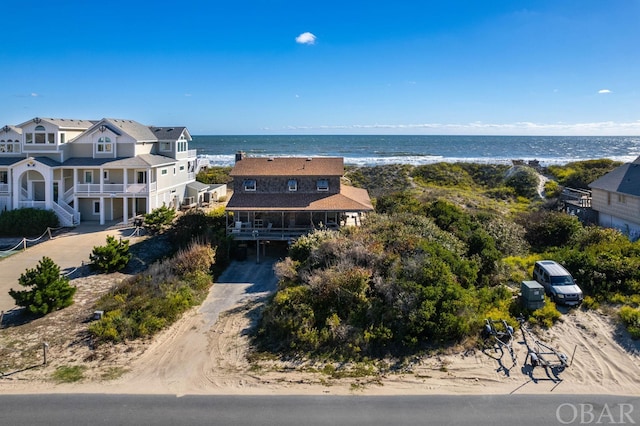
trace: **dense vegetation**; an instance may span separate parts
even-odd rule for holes
[[[59,221],[57,216],[53,211],[40,209],[28,208],[3,211],[0,215],[0,237],[36,237],[41,235],[49,228],[55,228],[59,226]]]
[[[206,214],[198,209],[188,212],[168,221],[162,238],[166,238],[175,250],[175,254],[171,258],[159,260],[142,273],[123,281],[97,302],[95,309],[104,311],[103,318],[91,324],[89,331],[96,342],[118,342],[150,336],[176,321],[186,310],[201,303],[205,298],[212,283],[213,273],[228,264],[229,240],[225,234],[224,209],[219,209]],[[108,246],[119,244],[115,239]],[[162,212],[158,217],[165,216]]]
[[[210,168],[202,169],[196,176],[196,180],[203,183],[208,184],[228,184],[232,182],[232,179],[229,175],[233,167],[212,167]]]
[[[191,307],[200,304],[204,299],[213,280],[209,272],[215,258],[215,251],[208,245],[194,244],[180,251],[170,260],[157,262],[146,271],[122,282],[99,300],[95,308],[104,311],[104,316],[89,327],[92,337],[98,342],[116,342],[132,339],[151,336],[179,318],[181,314]]]
[[[47,257],[43,257],[35,268],[26,270],[19,278],[18,283],[27,289],[18,291],[10,289],[9,294],[15,301],[16,305],[25,307],[28,312],[35,315],[42,316],[72,304],[76,288],[70,285],[68,278],[61,276],[59,266],[53,262],[53,260]]]
[[[515,296],[521,280],[530,278],[534,261],[544,258],[557,260],[570,270],[588,296],[586,305],[594,307],[601,303],[624,305],[619,314],[633,336],[640,337],[640,242],[632,243],[617,231],[584,226],[573,216],[545,208],[543,200],[539,199],[537,174],[530,168],[487,165],[443,163],[416,167],[372,168],[370,176],[365,168],[350,170],[350,182],[368,188],[383,173],[398,190],[377,190],[376,214],[370,215],[362,227],[336,231],[319,231],[299,239],[291,248],[289,257],[276,266],[280,286],[266,307],[255,339],[263,350],[354,358],[385,354],[399,354],[450,343],[477,340],[484,318],[502,318],[513,324],[517,315],[525,313],[533,323],[549,327],[560,315],[552,302],[536,312],[524,312]],[[555,174],[568,176],[577,170],[590,170],[581,176],[600,177],[603,169],[595,166],[602,163],[573,164],[555,168]],[[404,181],[412,184],[403,186],[396,183]]]
[[[588,185],[591,183],[622,164],[622,163],[607,159],[598,159],[569,163],[562,166],[548,166],[549,173],[557,180],[560,185],[577,189],[589,189]]]

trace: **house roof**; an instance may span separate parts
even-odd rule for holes
[[[86,158],[80,157],[72,158],[64,162],[63,166],[103,166],[112,168],[131,167],[129,168],[139,167],[144,168],[175,164],[176,160],[165,156],[153,154],[142,154],[135,157],[123,158]]]
[[[186,129],[186,126],[168,127],[162,127],[150,126],[149,129],[155,136],[159,140],[168,140],[175,141],[179,139]],[[184,136],[190,139],[190,135],[188,133]]]
[[[86,130],[92,126],[97,122],[94,120],[72,119],[48,118],[37,117],[20,124],[16,127],[22,127],[33,122],[37,119],[57,126],[64,129],[69,129]]]
[[[227,204],[227,210],[238,211],[372,211],[373,207],[367,191],[363,189],[342,185],[340,194],[314,193],[302,193],[298,194],[282,193],[234,193]]]
[[[210,185],[202,183],[202,182],[195,181],[187,184],[187,188],[188,187],[198,192],[206,192],[210,187]]]
[[[343,158],[339,157],[311,157],[307,158],[301,157],[246,157],[237,161],[233,169],[230,173],[231,177],[242,176],[249,176],[253,177],[262,176],[342,176],[344,173],[344,165]]]
[[[0,156],[0,166],[10,166],[19,162],[25,159],[25,157],[24,156],[20,157],[8,157]]]
[[[7,133],[12,132],[14,132],[18,134],[22,134],[22,129],[12,125],[6,125],[2,127],[1,126],[0,131]]]
[[[96,123],[96,127],[103,124],[107,126],[116,133],[124,132],[133,138],[138,142],[157,141],[158,139],[154,134],[149,127],[133,120],[123,119],[105,118]]]
[[[613,170],[590,184],[589,187],[593,189],[597,189],[636,196],[640,196],[640,156],[634,162],[624,164]]]

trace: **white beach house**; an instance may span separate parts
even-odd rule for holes
[[[19,125],[0,127],[0,211],[29,207],[54,210],[63,226],[71,226],[81,221],[94,221],[104,224],[108,221],[128,221],[137,215],[147,213],[163,205],[178,208],[183,204],[193,204],[209,188],[195,181],[196,165],[196,150],[188,150],[191,137],[186,127],[161,127],[147,126],[132,120],[116,119],[87,120],[35,118]]]

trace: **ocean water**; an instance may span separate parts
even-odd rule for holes
[[[439,162],[471,162],[493,164],[510,164],[512,160],[538,160],[542,166],[592,159],[607,158],[628,163],[640,156],[640,137],[570,137],[548,136],[424,136],[326,135],[280,136],[276,135],[252,136],[204,136],[194,136],[189,149],[196,149],[199,156],[207,157],[211,164],[217,166],[233,166],[236,152],[243,151],[250,156],[301,156],[338,156],[344,158],[345,164],[367,166],[393,164],[405,164],[418,165]]]

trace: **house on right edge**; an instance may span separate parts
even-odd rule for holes
[[[640,238],[640,157],[631,163],[624,164],[608,173],[590,184],[592,195],[592,209],[598,212],[598,224],[604,227],[615,228],[629,236],[630,240],[634,241]]]

